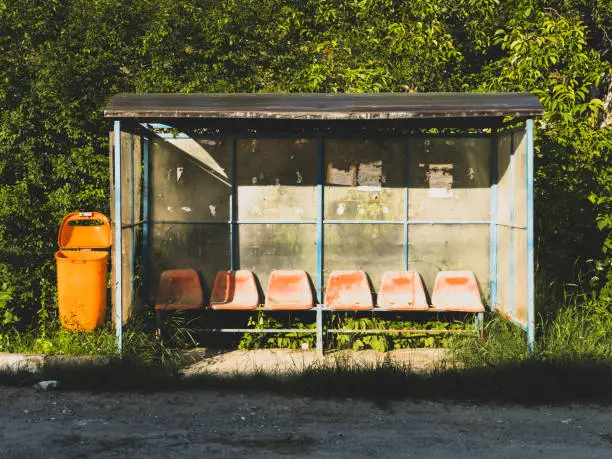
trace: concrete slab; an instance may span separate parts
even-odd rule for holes
[[[243,375],[261,372],[269,374],[286,374],[297,373],[310,369],[320,367],[334,368],[340,365],[344,368],[351,368],[355,366],[366,368],[374,368],[389,363],[403,367],[416,372],[425,372],[442,367],[446,362],[448,355],[448,349],[405,349],[386,352],[380,352],[371,350],[357,351],[338,351],[327,353],[322,357],[318,356],[314,350],[262,349],[246,351],[236,350],[229,351],[209,349],[195,349],[186,353],[183,374],[189,376],[203,374],[234,375]]]

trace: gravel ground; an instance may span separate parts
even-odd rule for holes
[[[240,455],[263,458],[289,456],[321,458],[328,457],[507,458],[612,458],[612,417],[608,408],[593,406],[527,407],[403,401],[376,403],[347,399],[322,400],[299,397],[282,397],[271,394],[204,390],[161,393],[99,393],[40,390],[29,388],[0,387],[0,458],[171,457],[236,457]]]

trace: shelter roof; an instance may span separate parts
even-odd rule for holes
[[[113,96],[105,109],[104,116],[111,118],[133,118],[141,120],[176,119],[182,118],[233,119],[326,120],[398,120],[444,118],[482,118],[514,116],[519,117],[530,117],[543,114],[543,106],[534,94],[526,93],[388,93],[366,94],[258,93],[246,94],[242,93],[218,94],[149,93],[145,94],[123,93]]]

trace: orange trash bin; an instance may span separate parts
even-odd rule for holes
[[[67,215],[62,221],[58,236],[58,244],[60,248],[55,255],[57,266],[58,298],[58,305],[60,321],[65,328],[74,331],[82,331],[91,330],[103,324],[107,305],[107,268],[109,253],[105,250],[98,249],[108,249],[111,244],[111,233],[110,224],[106,216],[97,212],[77,212]]]

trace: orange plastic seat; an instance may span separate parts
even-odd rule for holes
[[[368,310],[373,308],[373,302],[372,295],[366,274],[363,271],[356,270],[352,271],[333,271],[329,277],[325,297],[325,306],[337,310]]]
[[[259,295],[255,278],[253,273],[247,270],[239,270],[235,271],[219,271],[216,276],[211,296],[210,304],[210,308],[216,310],[249,310],[256,309],[259,304]]]
[[[442,309],[448,311],[471,312],[483,312],[484,308],[475,276],[471,271],[442,271],[437,274],[432,295],[432,307]]]
[[[313,308],[313,296],[312,291],[308,277],[305,271],[297,270],[276,270],[271,273],[267,287],[265,305],[266,308],[282,310],[304,310]]]
[[[399,310],[426,310],[429,308],[421,278],[417,272],[411,271],[389,271],[384,273],[381,282],[377,303],[379,307],[388,309]]]
[[[185,269],[181,270],[167,270],[162,272],[159,285],[156,296],[155,310],[191,310],[198,309],[203,307],[203,293],[198,273],[192,269]]]

